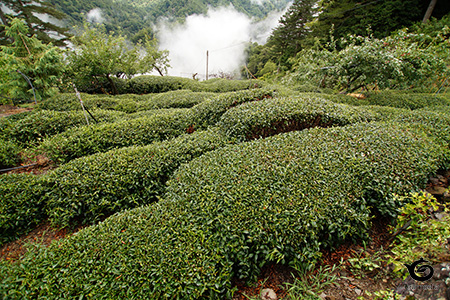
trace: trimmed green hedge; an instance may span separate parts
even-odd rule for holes
[[[22,151],[22,147],[16,142],[11,140],[0,137],[0,169],[16,166],[21,161],[20,152]]]
[[[206,99],[216,96],[216,93],[204,92],[193,92],[189,90],[178,90],[176,91],[171,91],[158,94],[139,95],[131,94],[127,94],[114,96],[106,95],[96,95],[82,94],[83,103],[89,110],[98,109],[103,109],[121,111],[127,113],[134,113],[139,111],[163,108],[188,108],[200,103]],[[67,111],[72,110],[80,110],[82,109],[78,99],[74,93],[67,93],[65,94],[59,94],[39,104],[38,108],[45,110]]]
[[[38,181],[39,177],[28,174],[11,174],[9,175],[0,175],[0,245],[10,241],[29,231],[35,225],[42,221],[44,217],[43,208],[43,189]]]
[[[64,226],[70,225],[77,221],[91,224],[115,212],[153,202],[165,192],[165,183],[180,164],[185,163],[209,151],[222,147],[227,144],[227,139],[215,129],[181,136],[172,140],[154,143],[148,146],[124,148],[81,158],[72,161],[51,172],[46,178],[47,193],[46,200],[47,205],[46,209],[52,223]]]
[[[120,148],[135,145],[144,145],[149,144],[155,141],[162,141],[182,134],[186,132],[190,125],[194,123],[193,117],[188,113],[180,113],[176,111],[162,114],[157,114],[146,117],[112,123],[85,126],[68,130],[43,141],[38,150],[43,152],[55,162],[67,162],[75,158],[81,157],[99,152],[105,152],[114,148]]]
[[[243,90],[260,86],[261,82],[253,80],[237,80],[213,79],[206,81],[201,81],[201,82],[191,79],[179,77],[165,76],[164,77],[158,76],[145,75],[132,78],[127,84],[127,93],[141,94],[160,93],[177,90],[190,90],[196,92],[212,92],[219,93]]]
[[[260,101],[264,99],[275,97],[275,90],[259,89],[253,89],[251,90],[240,91],[221,94],[215,98],[209,99],[191,108],[192,113],[195,115],[196,121],[196,125],[202,128],[206,127],[210,125],[215,125],[219,121],[221,116],[228,110],[247,102]]]
[[[0,293],[11,298],[78,298],[84,296],[102,299],[123,298],[178,299],[223,298],[231,294],[232,277],[254,278],[263,265],[272,261],[287,263],[314,263],[323,247],[335,245],[347,239],[366,238],[371,218],[371,207],[387,214],[395,214],[398,205],[391,196],[395,193],[404,194],[424,186],[429,174],[436,172],[441,162],[449,158],[443,156],[441,145],[421,132],[409,128],[407,124],[391,122],[362,124],[324,129],[318,128],[284,134],[210,152],[185,165],[174,174],[164,200],[152,205],[114,215],[96,226],[90,227],[35,255],[31,253],[19,264],[2,266],[3,279],[0,285]]]
[[[374,119],[375,115],[368,110],[361,109],[341,104],[338,104],[315,97],[310,97],[266,99],[266,101],[246,103],[227,111],[221,118],[219,124],[225,131],[228,135],[248,140],[250,139],[263,138],[283,132],[302,130],[307,128],[320,127],[341,126],[353,123],[366,122]]]
[[[357,106],[364,105],[370,105],[387,106],[401,108],[405,108],[413,110],[431,106],[450,106],[450,98],[445,94],[417,93],[408,93],[397,91],[379,91],[377,92],[363,93],[366,95],[366,99],[357,99],[357,98],[345,95],[328,95],[323,97],[335,102],[348,104]]]
[[[75,158],[100,152],[104,152],[114,148],[119,148],[134,145],[145,145],[155,141],[160,141],[186,133],[190,133],[199,129],[203,129],[215,124],[228,109],[246,102],[260,100],[271,96],[273,92],[260,89],[225,93],[196,105],[190,109],[178,110],[170,110],[163,113],[159,113],[144,117],[114,123],[86,126],[69,130],[61,134],[56,135],[44,141],[39,148],[39,151],[45,152],[48,157],[57,162],[67,162]]]
[[[86,125],[86,121],[85,116],[82,111],[70,111],[66,112],[42,110],[30,114],[26,117],[14,122],[12,126],[4,133],[9,137],[23,144],[34,143],[38,143],[47,137],[52,136],[74,127]],[[115,122],[123,119],[125,114],[121,112],[117,112],[102,110],[92,110],[91,113],[99,123],[110,122]],[[95,122],[90,115],[86,113],[90,124],[95,124]]]

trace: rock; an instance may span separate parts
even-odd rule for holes
[[[362,290],[361,290],[357,288],[354,289],[354,290],[357,295],[360,296],[362,295]]]
[[[325,300],[327,299],[327,295],[323,292],[319,295],[320,299]]]
[[[448,190],[444,187],[440,186],[432,186],[428,188],[427,191],[434,196],[443,196],[447,191]]]
[[[262,290],[260,296],[261,300],[276,300],[278,299],[276,294],[274,290],[273,289],[269,289],[267,288]]]

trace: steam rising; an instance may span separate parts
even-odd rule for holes
[[[86,17],[88,22],[95,23],[103,23],[105,20],[102,15],[102,12],[100,8],[94,8],[87,13]]]
[[[206,72],[206,52],[209,51],[208,73],[213,74],[221,72],[230,73],[238,71],[245,61],[245,48],[249,42],[264,43],[272,30],[277,24],[282,12],[273,13],[262,22],[256,23],[249,17],[235,10],[233,6],[212,9],[211,7],[206,15],[194,15],[188,16],[184,24],[171,24],[166,21],[159,24],[158,29],[158,39],[160,43],[160,48],[169,50],[170,66],[169,75],[175,76],[190,77],[197,72],[199,78],[204,79]]]

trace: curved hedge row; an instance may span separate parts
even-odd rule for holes
[[[139,111],[162,108],[188,108],[216,95],[215,93],[201,92],[193,92],[189,90],[179,90],[175,91],[171,91],[159,94],[142,95],[128,94],[112,96],[108,95],[96,95],[82,94],[83,103],[89,110],[96,109],[103,109],[121,111],[127,113],[133,113]],[[56,95],[39,104],[38,108],[45,110],[67,111],[72,110],[80,110],[82,109],[78,99],[74,93],[66,93]]]
[[[378,91],[376,92],[365,93],[366,97],[365,99],[359,99],[345,95],[325,95],[326,98],[334,102],[343,103],[357,106],[364,105],[370,105],[387,106],[399,108],[404,108],[413,110],[431,106],[450,106],[450,97],[445,94],[419,93],[408,93],[397,91]]]
[[[35,143],[40,141],[47,137],[52,136],[74,127],[86,125],[86,121],[85,116],[82,111],[73,111],[65,112],[42,110],[34,112],[23,118],[14,122],[11,127],[6,130],[5,133],[10,139],[13,139],[23,144],[30,143]],[[92,110],[91,113],[99,123],[110,122],[115,122],[123,119],[125,113],[121,112],[108,111],[104,110]],[[90,115],[86,113],[90,124],[95,124],[95,122]]]
[[[61,134],[53,136],[42,143],[38,150],[45,152],[50,159],[59,162],[67,162],[75,158],[100,152],[104,152],[114,148],[119,148],[134,145],[145,145],[155,141],[160,141],[186,133],[191,133],[196,130],[205,128],[216,123],[222,114],[232,107],[245,102],[259,100],[270,96],[273,92],[258,89],[243,91],[222,94],[212,99],[204,101],[190,109],[178,110],[170,110],[163,113],[156,113],[147,117],[143,117],[114,123],[86,126],[69,130]]]
[[[232,294],[231,279],[235,276],[251,279],[265,263],[272,261],[313,263],[322,247],[333,245],[344,240],[366,237],[370,221],[370,206],[385,213],[394,213],[398,204],[390,196],[395,193],[403,194],[423,186],[429,174],[437,170],[444,157],[439,143],[419,131],[412,130],[405,124],[392,122],[362,124],[324,129],[318,128],[284,134],[210,152],[194,160],[177,171],[169,183],[165,199],[155,204],[114,215],[96,226],[92,226],[34,256],[31,252],[19,265],[2,266],[5,276],[0,286],[0,292],[11,298],[35,298],[39,296],[51,299],[87,296],[102,299],[122,298],[181,299],[217,298]]]
[[[228,135],[248,140],[259,138],[263,138],[283,132],[302,130],[307,128],[320,127],[341,126],[353,123],[364,122],[369,121],[375,118],[375,114],[367,110],[356,108],[342,104],[338,104],[315,97],[300,97],[298,98],[284,98],[268,99],[264,101],[246,103],[235,108],[228,110],[221,118],[219,124],[225,131]]]
[[[84,157],[74,160],[62,166],[50,173],[45,179],[47,194],[45,199],[47,212],[52,223],[63,226],[68,226],[77,221],[91,224],[115,212],[153,202],[164,194],[166,181],[179,166],[206,152],[222,147],[228,143],[228,139],[219,133],[217,129],[205,131],[181,136],[172,140],[158,142],[142,147],[128,147]]]
[[[8,140],[1,137],[0,138],[0,169],[16,166],[21,160],[20,155],[19,155],[22,150],[22,146],[21,148],[15,141]]]
[[[34,175],[26,174],[13,174],[9,175],[0,175],[0,245],[16,238],[30,230],[35,225],[44,220],[44,205],[43,198],[44,190],[39,182],[39,177]]]
[[[149,144],[155,141],[162,141],[185,133],[191,124],[195,123],[193,117],[188,113],[180,113],[176,111],[162,114],[157,114],[130,120],[127,120],[114,123],[100,124],[70,129],[62,133],[43,141],[39,147],[38,150],[43,152],[55,162],[67,162],[75,158],[81,157],[99,152],[104,152],[116,148],[120,148],[135,145],[144,145]]]

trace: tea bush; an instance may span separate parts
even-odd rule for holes
[[[28,174],[13,174],[9,175],[0,175],[0,245],[12,240],[29,231],[32,226],[42,221],[44,217],[43,208],[44,204],[42,199],[43,195],[43,189],[39,182],[39,177]]]
[[[0,137],[0,169],[10,167],[12,167],[16,165],[21,161],[20,154],[22,147],[19,146],[18,143],[12,140],[7,139]]]
[[[215,129],[181,136],[172,140],[157,142],[147,146],[139,147],[134,146],[110,151],[80,158],[61,166],[46,177],[46,184],[48,192],[46,198],[47,205],[46,209],[52,223],[64,226],[70,225],[76,221],[83,223],[93,223],[115,212],[153,202],[159,197],[164,194],[166,181],[179,166],[206,152],[222,147],[227,144],[227,139]]]
[[[254,278],[265,263],[277,261],[285,264],[312,263],[320,256],[319,249],[337,244],[345,240],[364,238],[370,226],[371,210],[379,210],[385,214],[395,214],[398,204],[392,194],[402,195],[424,186],[429,174],[435,172],[441,160],[448,160],[435,140],[405,124],[391,123],[364,123],[342,127],[309,129],[299,132],[292,132],[220,149],[205,154],[178,169],[169,182],[165,198],[155,204],[116,214],[98,225],[90,227],[35,255],[31,253],[18,264],[0,267],[5,275],[0,285],[0,292],[10,298],[60,298],[77,297],[112,298],[191,299],[232,297],[232,278]]]
[[[154,109],[167,108],[189,108],[204,101],[204,100],[215,97],[218,94],[207,92],[193,92],[189,90],[179,90],[158,94],[141,96],[147,98],[147,100],[138,102],[138,111]]]
[[[85,116],[82,111],[73,111],[63,112],[57,111],[39,110],[17,121],[13,122],[13,125],[5,133],[8,137],[16,140],[22,144],[34,143],[38,143],[45,138],[65,131],[70,128],[86,125],[86,121]],[[92,110],[91,112],[97,121],[102,123],[109,122],[113,122],[121,120],[125,114],[121,112],[108,111],[104,110]],[[91,125],[96,123],[95,122],[90,115],[86,114]]]
[[[160,141],[183,134],[194,121],[190,114],[181,114],[177,112],[168,112],[164,114],[158,114],[120,122],[85,126],[68,130],[43,141],[38,150],[43,152],[55,162],[67,162],[75,158],[81,157],[99,152],[105,152],[114,148],[120,148],[135,145],[144,145],[149,144],[155,141]]]
[[[220,94],[216,97],[205,101],[191,108],[192,112],[195,116],[196,120],[196,124],[202,128],[207,126],[216,124],[220,119],[221,116],[229,109],[247,102],[260,101],[267,98],[271,98],[275,96],[275,91],[268,89],[253,89],[251,90],[239,91]]]
[[[302,130],[307,128],[318,127],[343,126],[352,123],[364,122],[369,121],[374,118],[374,114],[367,110],[355,108],[347,105],[337,104],[315,97],[310,96],[308,97],[267,99],[260,102],[249,102],[229,110],[221,117],[219,124],[225,131],[228,135],[245,139],[249,139],[262,138],[283,132]]]
[[[194,92],[212,92],[219,93],[243,90],[260,86],[262,83],[258,81],[242,80],[210,79],[212,80],[198,82],[192,79],[168,76],[160,77],[162,76],[152,76],[146,75],[132,78],[127,84],[127,93],[139,94],[160,93],[177,90],[190,90]]]
[[[353,105],[370,105],[387,106],[414,110],[431,106],[450,106],[450,100],[447,96],[428,93],[408,93],[396,91],[390,91],[386,90],[377,92],[364,93],[366,97],[365,99],[359,99],[352,97],[343,95],[333,96],[327,96],[331,101]]]

